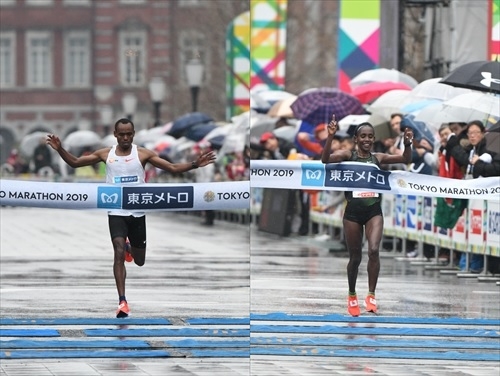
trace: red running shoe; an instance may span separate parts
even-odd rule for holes
[[[376,313],[377,311],[377,306],[376,299],[374,295],[368,295],[365,300],[365,307],[366,311]]]
[[[356,317],[360,315],[360,310],[357,297],[356,295],[353,296],[349,295],[348,298],[348,313],[352,316]]]
[[[120,301],[118,308],[116,312],[116,317],[119,318],[124,318],[129,316],[130,310],[126,301],[122,300],[124,301]]]
[[[134,261],[133,257],[131,253],[131,246],[129,241],[127,240],[125,244],[124,250],[125,252],[125,260],[126,262],[130,262]]]

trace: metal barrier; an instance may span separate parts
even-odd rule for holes
[[[454,228],[450,229],[441,228],[434,225],[434,220],[437,198],[420,196],[383,195],[382,202],[382,208],[384,215],[384,236],[393,238],[394,251],[396,240],[401,240],[402,247],[400,255],[406,255],[406,242],[411,239],[417,243],[418,256],[407,260],[416,263],[423,262],[432,268],[447,270],[452,269],[460,276],[465,277],[469,276],[469,261],[467,256],[466,273],[461,273],[453,264],[453,260],[451,256],[448,264],[444,264],[438,260],[438,249],[443,248],[464,252],[468,255],[477,254],[484,256],[484,267],[482,273],[470,275],[475,277],[487,275],[488,256],[500,257],[500,200],[469,200],[467,208],[463,212]],[[329,208],[331,200],[332,191],[318,191],[310,212],[310,222],[318,225],[320,232],[331,234],[337,230],[342,231],[342,220],[344,203]],[[252,188],[251,197],[251,213],[253,217],[257,217],[260,211],[260,204],[262,197],[262,188]],[[435,247],[435,260],[429,260],[423,255],[424,243],[429,244]]]

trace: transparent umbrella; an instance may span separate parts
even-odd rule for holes
[[[63,141],[63,146],[66,148],[71,149],[100,146],[101,142],[101,137],[95,132],[88,130],[79,130],[69,134]]]
[[[33,155],[35,148],[39,145],[41,141],[45,139],[48,133],[48,132],[37,131],[24,136],[22,139],[19,146],[19,151],[25,156],[31,158]]]

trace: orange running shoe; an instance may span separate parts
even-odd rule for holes
[[[376,299],[374,295],[368,295],[365,300],[365,303],[364,303],[366,311],[376,313],[377,311],[377,306]]]
[[[351,296],[350,294],[348,297],[348,312],[351,316],[356,317],[360,315],[360,310],[358,302],[357,295]]]
[[[130,312],[128,305],[129,304],[125,301],[123,300],[121,301],[120,302],[118,308],[116,312],[116,317],[119,318],[123,318],[128,317],[128,316]]]
[[[125,261],[127,262],[131,262],[134,260],[130,250],[131,250],[131,246],[129,241],[127,240],[125,244],[124,250],[125,252]]]

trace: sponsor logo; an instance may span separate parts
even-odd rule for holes
[[[307,186],[312,186],[321,187],[323,186],[325,174],[324,165],[305,163],[301,163],[302,175],[302,185]]]
[[[491,88],[491,83],[500,84],[500,79],[494,78],[492,78],[492,73],[490,72],[481,72],[481,74],[483,78],[480,82],[481,85]]]
[[[205,191],[203,198],[205,202],[210,202],[214,201],[215,197],[215,193],[212,191],[207,191],[206,193]]]
[[[482,226],[483,222],[482,217],[482,210],[478,209],[471,209],[471,233],[473,234],[480,235],[482,232]]]
[[[397,185],[402,188],[407,188],[407,184],[403,179],[399,178],[397,180]]]
[[[121,196],[122,192],[120,187],[98,187],[98,192],[97,199],[98,197],[97,208],[117,209],[121,209]]]
[[[123,209],[130,210],[142,210],[165,209],[184,209],[193,208],[194,202],[194,190],[192,186],[177,186],[155,187],[151,186],[147,187],[133,186],[131,187],[123,187]]]
[[[125,162],[129,162],[135,159],[133,158],[127,158],[126,157]]]
[[[139,180],[138,176],[117,176],[119,177],[114,177],[114,182],[115,184],[134,183],[139,181]]]

